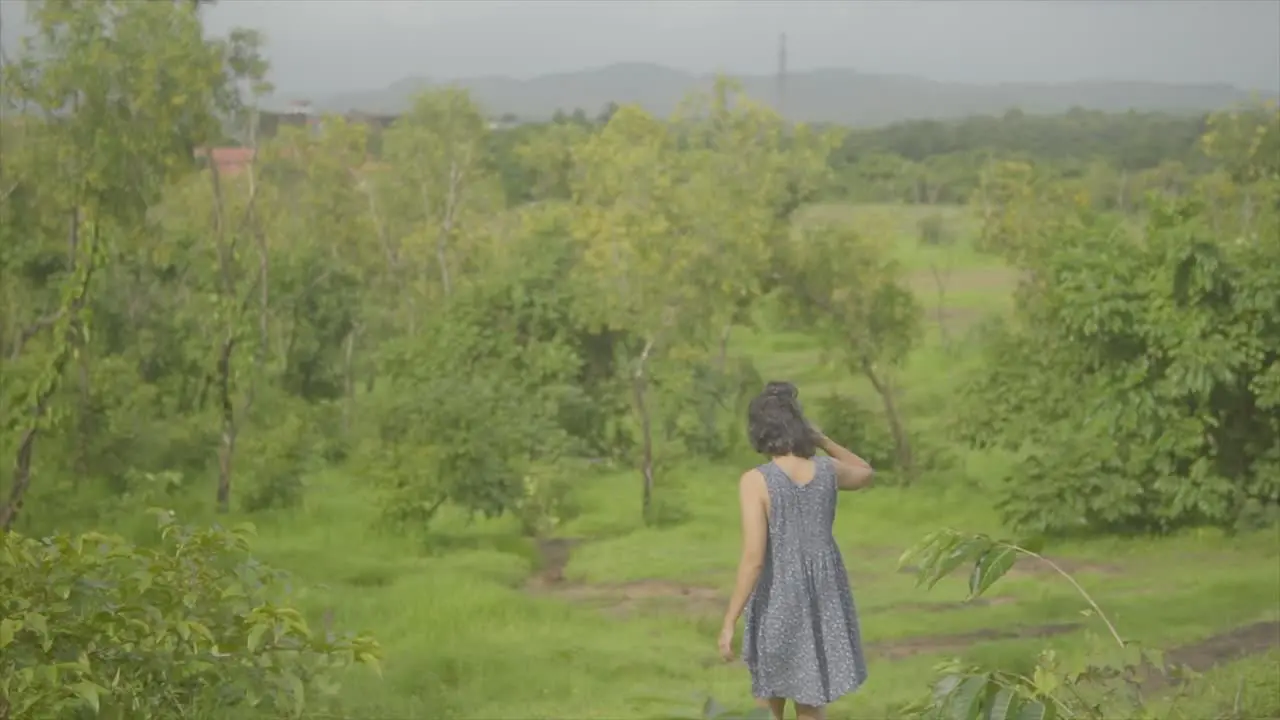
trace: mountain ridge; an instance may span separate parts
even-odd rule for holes
[[[1194,114],[1225,108],[1260,97],[1276,97],[1222,83],[1173,83],[1127,80],[1089,80],[1049,83],[1006,82],[991,84],[945,82],[911,75],[866,73],[844,68],[816,68],[787,74],[784,113],[790,120],[862,126],[881,125],[899,121],[927,119],[946,120],[975,115],[1001,114],[1012,109],[1035,114],[1063,113],[1075,107],[1112,112],[1141,111]],[[549,119],[556,111],[571,112],[577,108],[593,115],[609,103],[636,103],[659,116],[669,115],[688,91],[710,88],[717,74],[688,72],[654,63],[630,62],[521,78],[491,75],[439,80],[424,76],[408,76],[381,89],[339,93],[310,98],[314,108],[321,111],[399,114],[408,108],[415,93],[432,87],[453,86],[467,89],[490,115],[512,114],[525,120]],[[776,106],[776,76],[725,72],[740,82],[749,96]]]

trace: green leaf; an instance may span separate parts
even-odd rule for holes
[[[967,562],[976,560],[990,551],[992,547],[991,542],[982,537],[975,537],[962,540],[932,567],[927,569],[928,577],[927,587],[931,589],[942,579]]]
[[[371,668],[377,676],[381,677],[382,671],[379,659],[375,654],[368,652],[361,652],[356,654],[356,661]]]
[[[1016,696],[1012,690],[1008,688],[1001,688],[995,695],[991,703],[986,716],[986,720],[1011,720],[1010,713],[1014,707]]]
[[[936,704],[942,704],[961,684],[965,680],[965,676],[957,674],[943,676],[934,686],[933,691],[933,697]]]
[[[6,618],[0,621],[0,649],[4,648],[13,642],[17,632],[21,627],[20,621],[10,618]]]
[[[974,598],[982,595],[997,581],[1009,572],[1015,564],[1018,555],[1017,551],[1006,545],[997,545],[989,550],[978,559],[970,576],[969,588],[970,598]]]
[[[943,711],[950,720],[976,720],[979,716],[979,702],[988,683],[987,675],[969,677],[952,693],[948,696]]]
[[[71,686],[71,690],[88,704],[96,715],[100,711],[100,693],[106,692],[105,689],[91,682],[85,681],[81,681]]]
[[[1017,714],[1012,720],[1051,720],[1052,715],[1046,705],[1038,701],[1030,701],[1018,708]]]
[[[246,646],[250,653],[256,653],[261,646],[264,635],[270,627],[268,623],[261,623],[254,626],[248,634]]]
[[[286,671],[283,678],[288,688],[293,700],[293,713],[294,717],[301,717],[305,707],[305,689],[301,680],[296,674]]]

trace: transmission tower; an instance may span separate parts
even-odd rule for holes
[[[785,117],[786,82],[787,64],[786,33],[781,33],[779,37],[777,64],[776,89],[776,108],[779,115]]]

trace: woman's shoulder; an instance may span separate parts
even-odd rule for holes
[[[758,494],[763,493],[767,496],[768,490],[768,477],[765,466],[761,465],[747,470],[740,475],[739,486],[740,493],[747,494]]]

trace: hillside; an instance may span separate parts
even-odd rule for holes
[[[998,114],[1015,107],[1030,113],[1060,113],[1075,107],[1117,112],[1129,110],[1195,113],[1225,107],[1250,99],[1252,92],[1227,85],[1166,84],[1149,82],[1093,81],[1062,84],[1016,84],[982,85],[939,82],[916,77],[866,74],[851,70],[829,69],[791,73],[786,84],[786,115],[797,121],[840,123],[850,125],[878,125],[909,119],[952,119],[978,114]],[[311,98],[318,109],[335,111],[402,112],[416,91],[444,83],[466,88],[494,115],[509,113],[528,119],[544,119],[558,110],[582,109],[592,115],[610,102],[636,102],[655,114],[667,115],[689,90],[710,85],[714,76],[688,73],[654,64],[619,64],[576,72],[544,75],[526,79],[491,76],[442,81],[413,76],[383,89]],[[773,76],[738,76],[749,95],[773,102],[777,96],[777,83]]]

